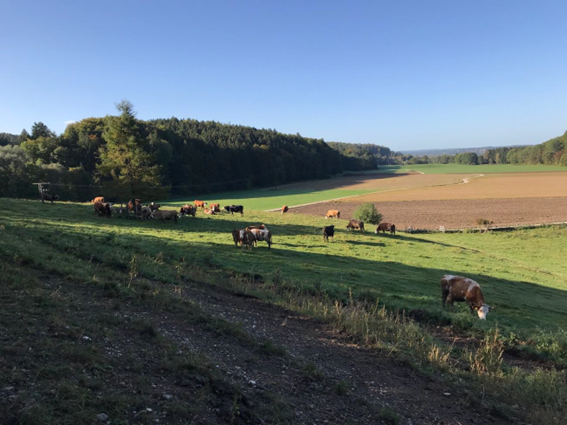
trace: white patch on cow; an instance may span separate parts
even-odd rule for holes
[[[240,230],[240,239],[243,239],[244,235],[244,230]]]
[[[444,275],[443,278],[444,279],[448,281],[452,280],[452,278],[453,280],[455,276],[451,275]]]
[[[466,278],[465,281],[469,286],[469,289],[475,287],[479,287],[479,284],[475,281],[469,278]]]
[[[489,311],[490,307],[486,305],[482,305],[478,310],[477,312],[480,319],[482,320],[486,320],[486,317]]]

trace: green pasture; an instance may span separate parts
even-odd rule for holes
[[[365,234],[346,232],[344,220],[333,221],[337,227],[334,242],[324,243],[321,227],[332,222],[313,216],[287,215],[247,210],[243,217],[239,215],[198,216],[179,219],[179,223],[96,217],[91,206],[70,203],[42,204],[36,201],[9,200],[0,219],[0,261],[10,261],[67,279],[125,284],[119,280],[134,267],[136,275],[158,282],[175,283],[187,265],[199,267],[223,278],[236,272],[255,277],[259,282],[292,285],[311,291],[322,292],[333,298],[346,300],[350,289],[356,298],[377,299],[388,307],[408,310],[419,309],[442,315],[440,280],[445,273],[469,276],[480,283],[488,303],[496,308],[484,326],[495,326],[526,335],[538,329],[553,331],[567,326],[567,227],[554,227],[508,232],[413,235],[375,235],[372,228]],[[256,223],[265,223],[272,232],[274,244],[271,250],[263,241],[250,252],[234,246],[230,231]],[[448,315],[463,316],[466,308],[460,304]]]
[[[179,207],[188,203],[192,204],[195,199],[218,203],[222,206],[227,205],[244,205],[245,211],[249,210],[266,210],[280,208],[284,205],[295,206],[309,203],[334,199],[350,196],[361,195],[373,192],[375,190],[355,190],[337,189],[312,191],[314,190],[288,189],[283,188],[281,189],[265,189],[242,191],[227,192],[198,196],[190,199],[186,198],[170,199],[161,203],[164,204]]]
[[[544,165],[508,164],[494,164],[474,165],[452,164],[424,164],[422,165],[394,166],[384,167],[384,172],[397,173],[403,173],[411,170],[421,172],[425,174],[453,174],[458,173],[462,174],[489,173],[516,173],[539,172],[555,172],[560,171],[567,172],[567,167],[561,166]]]

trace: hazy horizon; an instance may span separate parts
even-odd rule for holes
[[[563,54],[567,39],[562,20],[567,13],[567,3],[560,1],[528,2],[478,2],[463,4],[447,0],[430,2],[406,1],[393,3],[290,2],[280,5],[251,2],[186,3],[172,2],[158,4],[106,1],[94,3],[60,2],[53,4],[38,1],[3,3],[0,8],[5,23],[0,29],[0,44],[5,62],[1,72],[0,131],[18,134],[40,120],[60,134],[68,122],[116,113],[114,104],[124,98],[131,100],[141,120],[175,116],[264,128],[331,141],[380,144],[396,151],[537,144],[563,134],[567,128],[563,99],[567,93],[567,55]]]

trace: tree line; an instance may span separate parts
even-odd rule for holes
[[[327,143],[323,140],[281,133],[274,130],[188,119],[158,119],[145,121],[137,119],[131,102],[123,101],[117,104],[119,115],[100,118],[87,118],[67,126],[63,134],[57,135],[41,122],[34,123],[29,134],[25,129],[19,136],[0,132],[0,197],[36,197],[37,191],[32,182],[51,182],[51,193],[60,195],[62,199],[84,201],[101,194],[111,200],[123,201],[132,197],[152,199],[258,187],[274,186],[303,180],[327,178],[345,171],[356,171],[376,168],[381,156],[389,154],[389,149],[372,145],[355,145],[349,151],[344,143]]]

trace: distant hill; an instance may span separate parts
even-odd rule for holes
[[[412,150],[403,150],[399,152],[406,154],[410,154],[414,156],[423,156],[425,155],[430,156],[453,155],[460,153],[467,153],[471,152],[481,156],[485,151],[491,149],[496,149],[496,147],[490,146],[485,147],[465,148],[456,148],[434,149]],[[510,148],[515,147],[520,147],[531,146],[529,145],[511,145],[513,146],[506,146]]]

